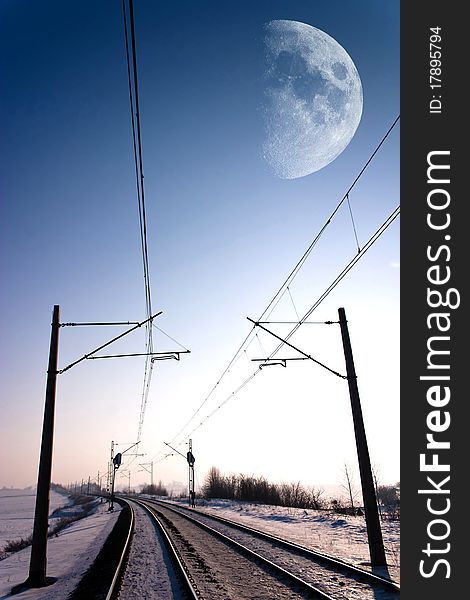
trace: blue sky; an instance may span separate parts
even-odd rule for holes
[[[245,316],[257,317],[329,215],[399,112],[399,3],[286,1],[136,3],[135,9],[151,281],[154,308],[165,311],[157,324],[193,352],[179,362],[166,362],[159,366],[152,384],[142,438],[145,460],[161,456],[162,442],[171,439],[202,402],[250,328]],[[27,485],[36,478],[52,306],[60,303],[63,321],[143,320],[145,311],[121,4],[117,1],[90,2],[16,1],[3,1],[0,12],[2,207],[2,404],[1,443],[10,459],[0,467],[0,484]],[[344,460],[356,468],[347,390],[304,362],[285,369],[267,369],[193,435],[199,479],[213,463],[224,471],[254,472],[277,480],[300,479],[310,484],[337,483]],[[262,159],[263,24],[274,19],[293,19],[315,26],[336,39],[352,57],[362,80],[364,99],[363,117],[352,142],[334,162],[315,174],[294,180],[276,179]],[[321,307],[321,318],[335,318],[337,307],[345,306],[349,318],[372,457],[386,482],[399,479],[398,346],[399,225],[397,221]],[[141,358],[122,361],[88,361],[59,378],[53,478],[63,482],[78,480],[105,468],[111,439],[133,442],[137,433],[143,371]],[[363,243],[399,202],[399,130],[397,126],[351,197],[359,237]],[[302,315],[354,254],[355,242],[347,211],[339,215],[290,289],[297,309]],[[119,331],[61,329],[60,363],[61,367]],[[308,351],[329,358],[343,368],[339,332],[311,335],[309,330],[295,339]],[[158,464],[160,478],[186,480],[183,459],[171,457]],[[294,460],[296,443],[310,449],[315,439],[315,453],[331,455],[331,461],[313,468],[307,457]],[[254,367],[247,362],[224,382],[229,394]],[[137,334],[115,349],[143,352],[143,337]],[[287,296],[274,316],[292,321],[296,314]],[[225,389],[201,409],[202,416],[218,406],[225,396]],[[272,341],[260,336],[261,347],[250,346],[251,358],[270,347]],[[174,344],[157,332],[157,347],[166,350]],[[133,462],[133,482],[146,481]],[[274,439],[281,454],[274,461],[270,447]],[[313,390],[328,402],[313,400]]]

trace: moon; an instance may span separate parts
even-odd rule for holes
[[[274,20],[265,25],[265,39],[266,63],[263,111],[265,135],[262,147],[263,157],[276,175],[283,179],[294,179],[308,175],[321,169],[330,163],[344,151],[354,135],[361,119],[363,103],[362,84],[357,70],[350,56],[338,42],[326,33],[305,23],[289,20]]]

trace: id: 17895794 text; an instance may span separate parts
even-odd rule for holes
[[[442,110],[442,96],[441,92],[442,84],[442,42],[441,27],[429,27],[429,85],[432,95],[429,105],[429,112],[432,114],[441,114]]]

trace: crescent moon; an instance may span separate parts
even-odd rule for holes
[[[301,22],[286,20],[274,20],[265,25],[266,70],[265,74],[266,84],[263,106],[265,133],[263,145],[263,157],[276,175],[283,179],[293,179],[308,175],[321,169],[330,163],[344,151],[354,135],[361,119],[363,103],[362,84],[357,70],[350,56],[338,42],[323,31]]]

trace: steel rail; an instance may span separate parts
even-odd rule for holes
[[[159,504],[181,514],[183,511],[194,514],[194,513],[251,534],[263,539],[270,541],[308,557],[328,564],[339,570],[351,573],[355,578],[365,580],[371,583],[383,586],[396,592],[400,592],[400,586],[391,580],[376,574],[357,567],[339,559],[284,539],[279,537],[225,518],[182,506],[176,506],[167,502],[150,500],[156,504]]]
[[[323,600],[336,600],[326,593],[280,566],[247,547],[220,532],[184,513],[169,507],[168,505],[162,503],[161,508],[168,509],[172,512],[176,513],[227,544],[235,548],[239,552],[244,554],[266,566],[276,573],[289,580],[295,585],[300,587],[314,597]],[[154,503],[153,510],[158,511],[158,503]]]
[[[130,542],[134,529],[135,520],[134,511],[132,507],[129,503],[122,499],[121,500],[127,504],[130,510],[130,514],[131,516],[129,529],[123,549],[117,566],[107,594],[105,600],[111,600],[114,596],[117,591],[117,584],[125,570],[125,560],[130,546]]]
[[[191,580],[192,578],[179,555],[179,553],[172,541],[160,519],[150,507],[140,500],[132,499],[133,502],[145,509],[157,525],[159,531],[163,537],[172,561],[176,566],[180,576],[183,581],[185,588],[185,590],[191,599],[199,600],[200,596],[197,591],[195,585]]]

